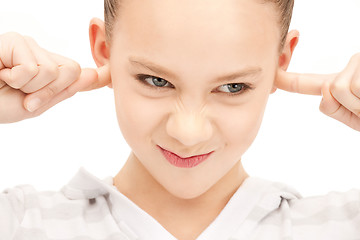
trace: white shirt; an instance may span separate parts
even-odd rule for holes
[[[81,168],[72,180],[58,192],[38,192],[32,187],[28,185],[19,186],[5,191],[0,196],[0,240],[136,240],[175,240],[175,238],[153,218],[116,189],[112,184],[112,178],[100,180]],[[218,216],[201,234],[196,240],[253,240],[257,239],[306,240],[351,240],[360,239],[360,191],[354,189],[344,193],[332,192],[324,196],[304,198],[292,188],[283,184],[269,181],[255,177],[249,177],[242,184]]]

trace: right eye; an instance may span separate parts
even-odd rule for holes
[[[161,78],[153,76],[140,74],[138,75],[136,75],[136,79],[140,81],[142,83],[148,86],[156,88],[161,88],[168,87],[173,88],[174,86],[169,82]]]

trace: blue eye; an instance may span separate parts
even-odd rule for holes
[[[158,77],[147,75],[142,74],[138,74],[137,76],[136,74],[136,79],[140,81],[141,83],[150,88],[159,90],[164,89],[167,87],[171,88],[175,88],[172,84],[164,79]],[[219,91],[216,92],[221,92],[226,94],[230,96],[234,96],[242,94],[248,90],[254,89],[253,88],[251,84],[239,83],[228,83],[230,84],[225,84],[218,87],[217,89],[223,89]]]
[[[220,92],[228,93],[228,95],[232,96],[240,94],[244,92],[249,89],[253,89],[252,88],[251,86],[244,83],[232,83],[228,84],[225,84],[219,87],[219,89],[221,89],[225,90]]]
[[[147,85],[151,87],[157,87],[162,88],[168,86],[166,85],[170,85],[170,87],[173,87],[173,85],[167,81],[161,78],[148,75],[141,75],[141,74],[136,76],[138,80]]]

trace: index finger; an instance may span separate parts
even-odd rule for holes
[[[88,71],[93,71],[93,73],[97,73],[92,75],[92,78],[88,79],[88,85],[79,91],[88,91],[104,87],[110,84],[111,84],[111,78],[109,65],[105,65],[95,69],[88,69]],[[81,80],[82,76],[82,74],[80,77]]]
[[[333,80],[338,74],[310,74],[290,73],[283,70],[279,70],[275,79],[275,84],[278,88],[289,92],[293,92],[302,94],[313,95],[322,95],[321,91],[322,87],[325,82]]]

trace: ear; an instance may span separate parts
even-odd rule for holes
[[[299,32],[296,30],[291,30],[287,35],[286,42],[285,40],[284,46],[281,53],[279,57],[278,66],[278,68],[284,71],[286,71],[287,70],[294,51],[296,46],[297,46],[299,39]],[[273,93],[276,91],[277,87],[274,85],[272,90],[271,93]]]
[[[92,54],[94,60],[98,68],[108,63],[109,61],[110,54],[109,47],[106,40],[105,25],[105,24],[102,20],[97,18],[93,18],[90,23],[89,30],[89,35]]]

